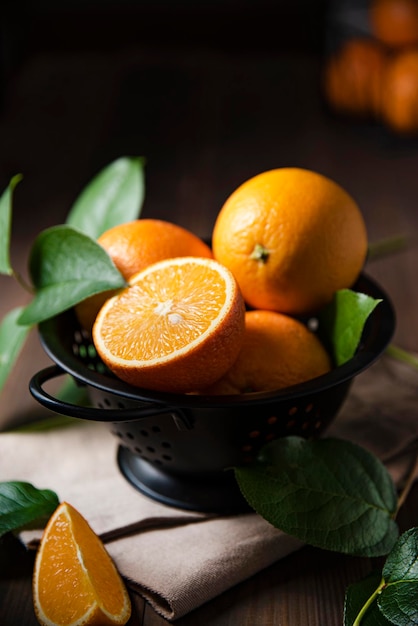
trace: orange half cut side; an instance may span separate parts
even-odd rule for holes
[[[193,391],[220,378],[229,368],[237,356],[242,344],[245,330],[245,309],[243,299],[232,273],[219,263],[211,259],[195,257],[183,257],[163,261],[153,264],[131,278],[130,286],[108,301],[100,311],[93,329],[93,339],[98,353],[106,365],[120,378],[133,385],[153,390],[181,393]]]

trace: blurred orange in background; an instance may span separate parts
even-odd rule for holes
[[[387,66],[382,84],[381,105],[381,119],[390,127],[395,131],[401,133],[409,133],[418,131],[418,50],[409,50],[401,53],[392,58]]]
[[[324,75],[324,88],[327,100],[334,108],[342,112],[363,117],[374,116],[379,105],[382,79],[386,61],[386,51],[379,43],[364,37],[346,40],[337,52],[330,57],[326,65]]]
[[[371,31],[372,35],[378,40],[389,47],[394,48],[401,48],[412,45],[418,44],[418,0],[371,0],[369,11]]]
[[[418,135],[418,0],[371,0],[367,7],[368,32],[358,36],[352,33],[346,38],[342,40],[338,48],[330,53],[326,61],[323,74],[323,92],[326,100],[333,110],[339,113],[358,118],[370,119],[382,124],[393,132],[405,135]]]

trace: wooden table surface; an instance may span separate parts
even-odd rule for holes
[[[25,176],[16,193],[12,254],[14,266],[24,273],[30,244],[40,229],[62,222],[77,193],[98,169],[122,154],[141,154],[147,157],[147,190],[143,216],[173,220],[202,236],[210,235],[215,217],[225,198],[244,180],[264,170],[284,166],[300,166],[319,171],[340,183],[355,197],[363,210],[371,242],[402,233],[409,237],[408,249],[368,264],[367,270],[390,294],[398,316],[394,342],[405,349],[418,351],[418,249],[415,242],[418,229],[418,141],[395,138],[377,125],[348,122],[331,115],[323,103],[320,90],[321,55],[283,51],[240,54],[231,50],[177,50],[136,47],[79,55],[63,50],[54,55],[39,51],[24,62],[11,80],[0,113],[0,180],[3,189],[12,175],[21,171]],[[230,590],[177,622],[179,626],[206,624],[213,626],[336,626],[342,624],[344,592],[348,584],[365,576],[376,564],[368,559],[353,558],[306,547]],[[32,609],[31,576],[34,557],[9,535],[0,544],[0,625],[5,626],[30,626],[37,623]],[[27,380],[47,361],[34,334],[31,338],[2,394],[0,428],[7,429],[37,418],[42,412],[27,392]],[[0,315],[26,299],[21,289],[10,278],[1,277]],[[160,626],[166,622],[135,594],[131,625]],[[418,524],[418,493],[415,487],[401,513],[400,527],[407,528]]]

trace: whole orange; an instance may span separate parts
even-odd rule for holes
[[[369,7],[370,23],[372,33],[379,41],[392,48],[398,49],[418,43],[418,0],[372,0]]]
[[[373,117],[379,105],[382,76],[386,63],[386,53],[383,47],[373,40],[365,38],[353,38],[345,41],[337,51],[330,55],[325,64],[323,75],[323,87],[326,100],[337,111],[348,114],[364,117]]]
[[[321,174],[300,168],[279,168],[262,173],[246,181],[231,194],[218,214],[213,231],[213,250],[215,258],[231,270],[236,278],[246,302],[253,308],[274,310],[291,314],[304,314],[316,311],[331,300],[335,290],[352,287],[362,268],[367,254],[367,235],[364,220],[356,202],[341,186]]]
[[[149,265],[164,259],[189,256],[209,258],[213,257],[210,247],[201,239],[193,233],[185,228],[170,222],[156,219],[139,219],[115,226],[105,232],[98,238],[98,242],[107,252],[121,273],[127,281],[134,275]],[[76,308],[77,317],[83,328],[90,331],[99,310],[103,304],[115,292],[104,292],[91,297],[80,303]]]
[[[226,374],[205,392],[214,395],[237,394],[252,392],[273,391],[306,381],[326,373],[331,369],[331,359],[317,336],[302,323],[291,317],[277,312],[261,310],[246,311],[244,341],[238,357]]]
[[[123,276],[127,279],[151,264],[165,259],[183,256],[195,256],[209,258],[213,257],[211,250],[205,242],[189,230],[170,222],[156,219],[139,219],[134,221],[120,224],[106,231],[98,238],[98,242],[108,253]]]
[[[412,51],[400,52],[394,57],[388,65],[384,77],[382,87],[381,110],[381,119],[389,127],[396,132],[405,134],[418,132],[418,51]]]

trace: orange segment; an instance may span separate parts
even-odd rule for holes
[[[193,391],[203,385],[211,384],[225,373],[237,356],[243,340],[245,321],[244,303],[236,282],[231,272],[212,259],[186,257],[166,260],[150,266],[132,278],[129,287],[108,301],[100,311],[93,328],[93,338],[97,351],[107,366],[119,377],[131,384],[149,389],[181,393]]]
[[[131,603],[123,582],[114,564],[100,540],[79,512],[65,501],[56,510],[50,519],[44,532],[35,562],[33,585],[34,608],[39,622],[44,626],[125,625],[129,619],[131,612]]]

